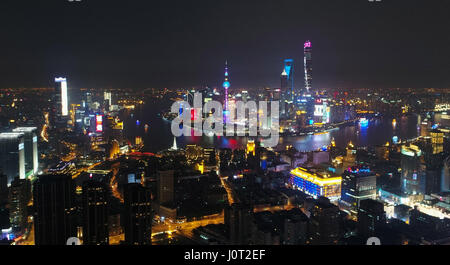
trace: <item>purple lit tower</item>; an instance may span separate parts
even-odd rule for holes
[[[305,88],[306,92],[310,92],[310,91],[312,87],[312,46],[310,41],[309,40],[304,43],[304,61],[305,81]]]
[[[229,76],[228,71],[228,65],[226,60],[225,65],[225,78],[223,83],[223,87],[225,92],[224,105],[224,112],[225,116],[228,116],[229,109],[228,108],[228,89],[230,86],[230,84],[228,76]]]

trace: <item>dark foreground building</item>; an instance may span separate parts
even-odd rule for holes
[[[71,237],[76,237],[77,233],[74,215],[75,215],[74,195],[74,187],[71,176],[67,175],[41,175],[34,184],[33,191],[34,205],[35,245],[66,245],[67,240]]]
[[[93,180],[88,180],[83,183],[82,191],[83,225],[83,245],[109,245],[108,216],[108,189],[106,184]]]
[[[132,245],[151,245],[152,221],[153,216],[151,206],[151,191],[139,184],[135,183],[125,185],[124,190],[124,203],[123,224],[125,235],[125,243]]]

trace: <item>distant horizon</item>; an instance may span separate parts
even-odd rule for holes
[[[171,89],[169,90],[188,89],[194,89],[199,90],[204,88],[200,86],[186,87],[177,87],[179,88],[173,87],[74,87],[70,86],[70,81],[68,78],[68,89],[70,90],[74,89],[83,90],[117,90],[123,89],[140,90],[154,89],[158,90]],[[330,90],[328,89],[338,90],[342,89],[343,90],[348,89],[352,90],[359,89],[420,89],[437,89],[441,90],[450,89],[450,85],[449,87],[333,87],[315,88],[321,90]],[[18,89],[54,89],[54,86],[47,86],[49,87],[43,86],[45,87],[0,87],[0,90],[13,89],[13,90]],[[260,87],[249,87],[229,88],[229,91],[244,89],[251,89],[253,90],[269,88],[270,89],[278,89],[281,87],[275,87],[264,86]],[[211,87],[209,88],[213,88],[223,89],[220,87]],[[299,89],[303,91],[303,88]]]

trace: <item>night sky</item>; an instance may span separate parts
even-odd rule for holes
[[[223,79],[223,66],[226,59],[229,63],[232,88],[279,87],[283,58],[293,58],[295,63],[295,82],[297,87],[303,87],[303,42],[311,40],[313,47],[313,88],[344,87],[450,87],[450,9],[449,0],[384,0],[380,3],[372,3],[365,0],[223,0],[146,1],[128,0],[84,0],[72,3],[65,0],[1,0],[0,7],[0,87],[53,87],[52,78],[60,75],[68,77],[69,86],[80,88],[172,88],[208,85],[214,87],[220,85]]]

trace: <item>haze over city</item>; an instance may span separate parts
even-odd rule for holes
[[[282,58],[293,58],[296,64],[296,72],[302,72],[302,44],[308,39],[314,44],[315,84],[318,88],[345,88],[376,87],[385,88],[402,87],[406,88],[449,87],[450,79],[447,73],[450,67],[448,63],[450,38],[446,33],[449,22],[445,1],[431,1],[407,0],[372,2],[360,0],[320,1],[253,1],[134,1],[127,3],[123,1],[85,0],[78,2],[59,0],[19,2],[6,0],[1,3],[2,41],[0,45],[0,87],[52,87],[52,76],[68,76],[73,87],[102,88],[161,88],[196,87],[207,85],[214,87],[220,86],[221,71],[216,67],[229,60],[235,87],[245,88],[273,87],[278,85],[278,76]],[[294,85],[302,87],[302,79],[297,77]]]

